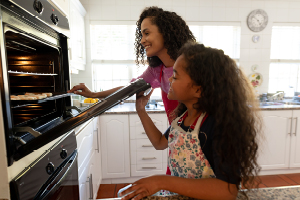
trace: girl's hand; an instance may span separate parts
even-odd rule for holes
[[[147,105],[147,101],[148,102],[153,91],[153,88],[150,93],[146,96],[144,96],[144,91],[143,91],[138,94],[137,93],[136,100],[136,110],[137,112],[144,111],[145,111],[145,106]]]
[[[131,199],[135,200],[138,200],[143,198],[154,194],[160,190],[159,185],[161,179],[165,176],[161,176],[157,175],[158,176],[152,176],[144,178],[141,179],[133,183],[133,186],[132,186],[126,190],[119,194],[122,196],[125,195],[122,199],[123,200]],[[127,193],[131,193],[127,195],[126,195]]]

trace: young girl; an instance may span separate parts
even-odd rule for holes
[[[162,92],[162,98],[169,121],[171,121],[170,114],[177,106],[179,102],[167,99],[167,95],[169,88],[168,80],[171,76],[173,72],[173,66],[177,57],[179,49],[189,40],[195,41],[195,38],[183,19],[174,12],[164,11],[163,9],[156,7],[150,7],[143,10],[137,23],[135,44],[136,56],[136,64],[147,64],[148,62],[149,66],[142,75],[136,78],[142,78],[147,82],[151,84],[152,88],[156,88],[160,87]],[[91,92],[84,84],[73,87],[69,92],[73,92],[87,97],[98,98],[103,98],[118,90],[123,86],[100,92]],[[146,53],[147,59],[147,63],[144,59]],[[130,81],[136,80],[135,78]],[[77,90],[83,90],[81,92]]]
[[[145,111],[145,106],[148,97],[143,97],[139,95],[136,104],[136,109],[146,132],[154,147],[161,150],[169,147],[169,155],[168,159],[169,175],[157,175],[144,178],[137,181],[128,189],[121,193],[121,195],[129,194],[122,199],[139,199],[156,193],[161,190],[165,190],[189,197],[200,199],[235,199],[241,182],[246,189],[251,185],[259,169],[256,159],[258,146],[257,135],[260,130],[260,119],[257,112],[257,103],[251,86],[241,70],[237,67],[236,63],[220,50],[208,48],[201,44],[193,43],[188,43],[179,51],[179,55],[173,68],[173,76],[169,79],[170,87],[167,98],[180,101],[175,111],[176,119],[172,121],[170,128],[163,135],[155,126]]]

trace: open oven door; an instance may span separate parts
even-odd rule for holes
[[[33,130],[26,130],[36,137],[19,147],[14,155],[14,159],[18,160],[23,157],[53,140],[73,129],[81,125],[91,119],[103,113],[107,110],[118,104],[122,101],[140,92],[145,91],[144,95],[148,95],[151,90],[151,87],[149,83],[146,83],[143,79],[139,79],[125,86],[114,93],[108,96],[104,99],[85,110],[81,112],[76,116],[70,118],[60,123],[43,133],[42,134],[37,131]]]

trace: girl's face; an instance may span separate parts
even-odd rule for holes
[[[144,47],[145,48],[147,57],[159,56],[158,57],[165,55],[166,53],[167,55],[167,50],[164,46],[164,41],[163,36],[159,31],[157,26],[153,24],[152,23],[150,18],[146,18],[142,21],[141,26],[142,36],[141,43]]]
[[[186,65],[186,63],[184,59],[184,55],[180,55],[177,59],[174,65],[173,70],[173,75],[169,79],[170,84],[170,88],[168,94],[168,99],[175,100],[177,100],[182,103],[193,102],[197,102],[201,95],[201,87],[195,85],[190,77],[187,73],[185,69]]]

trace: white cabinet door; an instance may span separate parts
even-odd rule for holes
[[[79,182],[79,186],[80,200],[85,200],[89,199],[90,195],[90,186],[88,178],[90,173],[90,167],[93,163],[94,154],[93,142],[94,144],[93,137],[94,137],[93,130],[93,124],[94,123],[90,122],[80,131],[76,137],[77,142],[78,156],[78,168]]]
[[[78,156],[78,170],[80,175],[82,172],[82,171],[87,164],[90,159],[90,158],[94,152],[93,145],[94,141],[93,140],[94,137],[93,132],[93,125],[94,124],[90,123],[85,127],[84,127],[76,137],[77,142]]]
[[[300,166],[300,120],[300,110],[293,110],[293,119],[292,123],[293,123],[292,129],[291,140],[290,166],[292,168],[299,168]]]
[[[258,162],[262,169],[262,170],[277,169],[289,169],[290,140],[290,136],[292,129],[291,125],[292,119],[292,110],[287,111],[262,111],[263,116],[264,128],[264,134],[265,138],[259,145],[259,153]]]
[[[103,178],[115,178],[130,177],[130,168],[129,145],[129,136],[128,115],[101,115],[100,118],[101,145],[102,165],[102,174]]]
[[[94,145],[93,143],[94,149],[94,163],[95,167],[94,167],[92,172],[93,186],[93,195],[94,199],[96,199],[98,190],[99,187],[102,179],[101,160],[101,153],[100,138],[99,121],[99,117],[95,117],[93,121],[93,125],[94,137],[93,136]]]
[[[85,29],[84,16],[86,12],[82,5],[81,4],[78,0],[71,0],[70,5],[70,38],[69,42],[70,66],[71,69],[84,70],[85,68],[86,60],[85,39]]]

